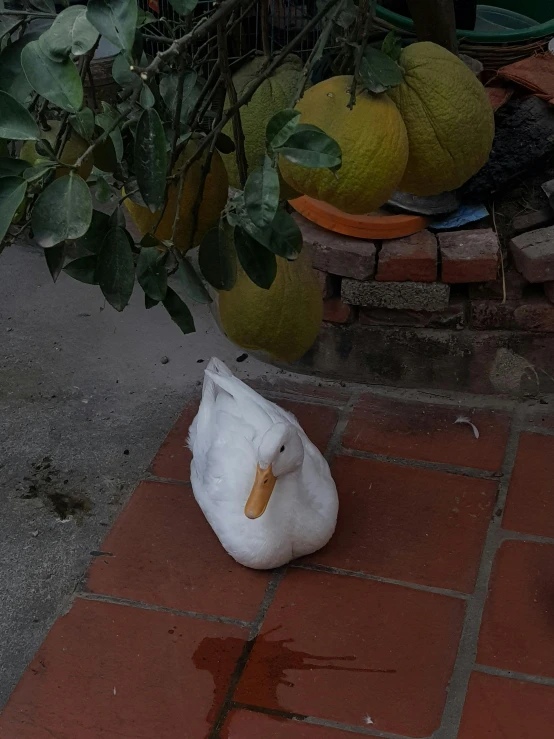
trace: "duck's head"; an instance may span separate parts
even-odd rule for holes
[[[255,480],[244,510],[246,516],[251,519],[255,519],[261,516],[265,511],[278,479],[284,475],[293,472],[301,467],[304,459],[304,448],[298,430],[290,423],[276,423],[264,435],[259,446]]]

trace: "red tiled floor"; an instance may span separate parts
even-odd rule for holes
[[[222,730],[221,739],[341,739],[353,739],[352,733],[280,718],[244,710],[233,710],[229,716]]]
[[[482,664],[523,673],[554,677],[554,546],[535,543],[509,541],[502,544],[496,558],[480,636],[477,661]]]
[[[276,400],[276,404],[295,415],[303,429],[314,445],[324,454],[338,419],[339,413],[337,409],[320,405],[309,404],[286,400]]]
[[[471,679],[458,739],[547,739],[554,734],[554,688],[515,680],[496,677],[473,672]]]
[[[457,650],[465,604],[457,599],[361,579],[294,570],[287,573],[276,594],[237,689],[235,699],[242,703],[327,719],[364,727],[364,717],[371,716],[373,729],[416,737],[428,736],[438,728]]]
[[[232,671],[244,645],[245,631],[237,627],[122,606],[78,600],[68,615],[58,620],[16,689],[0,720],[0,736],[4,739],[107,739],[123,738],[204,739],[223,701]]]
[[[397,466],[385,463],[342,456],[333,461],[332,471],[338,487],[340,503],[337,529],[328,546],[309,557],[307,561],[416,583],[468,592],[473,590],[497,486],[494,481],[476,479],[428,470]]]
[[[255,617],[264,594],[268,579],[268,573],[247,569],[238,564],[225,552],[203,515],[193,496],[190,486],[155,482],[143,482],[139,486],[103,544],[102,549],[115,555],[97,558],[90,569],[88,587],[91,591],[144,602],[160,606],[249,620]]]
[[[191,453],[187,446],[188,431],[197,411],[199,400],[195,399],[184,410],[174,426],[171,430],[160,448],[151,465],[150,470],[155,476],[187,482],[190,480],[190,464],[192,457]]]
[[[354,410],[343,437],[344,447],[392,456],[464,466],[493,471],[498,470],[502,463],[509,430],[509,417],[501,412],[486,410],[473,410],[402,401],[365,394]],[[477,440],[468,424],[455,424],[456,419],[460,416],[468,417],[478,428],[481,437]]]
[[[520,437],[515,466],[512,475],[502,527],[520,532],[554,538],[554,437],[528,433],[523,433]]]

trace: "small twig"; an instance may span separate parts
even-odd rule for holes
[[[369,33],[372,23],[372,18],[369,0],[360,0],[356,22],[355,32],[358,45],[354,70],[350,92],[350,99],[348,105],[348,109],[353,109],[356,102],[356,94],[359,83],[361,63],[366,49]]]
[[[172,125],[171,155],[169,159],[168,170],[168,175],[171,174],[172,170],[177,158],[176,148],[181,126],[181,111],[183,100],[183,89],[185,76],[187,72],[187,68],[184,57],[179,58],[179,70],[176,95],[175,108]]]
[[[271,55],[271,49],[269,37],[269,0],[260,0],[260,17],[261,33],[262,47],[264,55],[268,59]]]
[[[507,299],[507,295],[505,273],[504,260],[503,255],[502,246],[499,239],[499,246],[501,267],[501,271],[503,292],[503,298],[502,303],[505,304]],[[493,227],[498,239],[498,231],[496,222],[495,205],[494,200],[492,203],[492,213]]]
[[[217,85],[214,84],[219,74],[219,59],[214,65],[205,84],[202,89],[197,100],[194,105],[189,116],[189,121],[192,129],[194,130],[197,120],[201,119],[205,111],[211,102],[215,93],[217,90]],[[206,100],[206,106],[202,107]]]
[[[222,76],[228,97],[231,105],[236,105],[238,98],[235,86],[233,82],[229,64],[226,30],[224,22],[219,23],[217,29],[217,34],[219,53],[219,62]],[[235,154],[241,188],[243,189],[248,175],[248,165],[245,152],[244,141],[244,136],[239,108],[234,113],[232,120],[233,134],[236,149]]]

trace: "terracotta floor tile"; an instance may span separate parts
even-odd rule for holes
[[[286,400],[276,400],[276,404],[295,415],[306,434],[315,446],[324,454],[337,422],[339,414],[338,410],[334,408],[318,405],[309,404]]]
[[[233,710],[229,716],[221,733],[221,739],[341,739],[353,739],[352,733],[324,727],[311,725],[298,721],[294,721],[245,710]]]
[[[554,719],[554,688],[536,684],[491,676],[479,673],[473,673],[471,679],[458,739],[547,739],[553,735]]]
[[[554,538],[554,437],[528,433],[523,433],[520,438],[515,465],[512,475],[503,522],[504,528],[526,533]]]
[[[368,726],[363,718],[370,716],[375,730],[415,737],[429,736],[439,725],[456,654],[464,612],[464,603],[457,599],[361,579],[296,570],[287,573],[276,594],[237,689],[235,699],[242,703],[332,720],[360,727]]]
[[[354,410],[345,432],[343,440],[344,447],[392,456],[464,466],[493,471],[499,470],[502,463],[509,430],[509,416],[498,411],[462,409],[404,401],[365,394]],[[468,417],[478,428],[480,435],[477,440],[468,424],[455,424],[456,419],[461,416]]]
[[[199,400],[195,399],[186,407],[162,444],[151,465],[150,470],[152,474],[161,477],[186,482],[190,481],[190,464],[192,457],[187,445],[187,441],[189,428],[197,412]]]
[[[237,627],[122,606],[77,600],[69,614],[58,620],[17,687],[0,719],[0,736],[4,739],[152,739],[205,739],[224,699],[229,681],[244,644],[245,631]]]
[[[437,587],[472,593],[496,492],[496,482],[342,456],[333,461],[332,472],[338,488],[340,504],[337,531],[327,546],[309,557],[306,561]]]
[[[88,587],[91,591],[144,602],[160,606],[249,620],[254,619],[264,595],[268,579],[267,573],[247,569],[238,564],[225,552],[203,515],[193,496],[190,486],[168,483],[142,482],[137,489],[102,546],[102,550],[114,555],[96,558],[89,572]]]
[[[495,562],[481,630],[477,660],[481,664],[529,674],[554,677],[554,546],[535,543],[509,541],[502,544]]]

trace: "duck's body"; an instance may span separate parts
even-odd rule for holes
[[[295,558],[312,553],[326,544],[334,532],[338,509],[338,497],[327,462],[303,432],[294,416],[270,402],[233,376],[221,361],[212,358],[206,370],[201,405],[190,430],[189,444],[193,453],[191,480],[195,498],[226,551],[241,564],[255,569],[267,569],[280,566]]]

